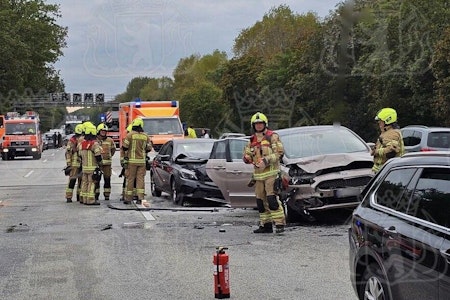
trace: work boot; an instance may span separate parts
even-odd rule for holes
[[[262,226],[258,226],[260,227],[252,232],[256,233],[273,233],[272,223],[266,223]]]
[[[109,196],[107,197],[106,195],[104,200],[107,201],[109,201]]]
[[[66,203],[72,203],[72,199],[70,198],[66,198]]]
[[[283,225],[276,225],[276,230],[274,231],[278,234],[283,233],[285,230],[285,226]]]
[[[142,204],[142,200],[141,199],[137,199],[139,200],[136,200],[136,204]]]
[[[80,202],[80,195],[75,196],[77,197],[77,202]]]

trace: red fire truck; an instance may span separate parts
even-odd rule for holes
[[[3,160],[13,159],[19,156],[31,156],[35,159],[40,159],[43,149],[43,142],[40,130],[40,124],[39,115],[33,111],[28,111],[22,115],[16,112],[8,112],[4,117],[4,128],[5,132],[2,141],[1,155]]]

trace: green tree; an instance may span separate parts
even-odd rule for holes
[[[161,78],[153,78],[149,79],[148,83],[141,89],[139,94],[140,98],[150,101],[167,100],[173,100],[173,89],[174,81],[169,77],[163,77]]]
[[[0,46],[0,92],[5,98],[12,91],[16,91],[17,95],[21,95],[25,89],[30,89],[35,92],[44,89],[50,92],[63,91],[64,85],[53,65],[62,54],[62,50],[66,45],[67,28],[61,26],[56,23],[57,19],[61,17],[58,5],[48,4],[41,0],[26,1],[22,0],[0,0]]]
[[[210,82],[205,81],[190,89],[186,89],[180,99],[180,112],[182,120],[195,127],[203,127],[210,128],[215,137],[219,134],[216,127],[217,125],[217,121],[221,119],[223,114],[226,110],[226,104],[222,99],[222,91],[217,86]]]
[[[440,125],[450,127],[450,121],[448,117],[450,114],[450,63],[449,59],[450,55],[450,26],[444,33],[440,41],[436,45],[433,57],[432,70],[436,80],[434,83],[435,93],[433,104],[433,110]]]

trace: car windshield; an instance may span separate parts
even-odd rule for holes
[[[177,118],[153,118],[151,119],[143,119],[144,123],[144,132],[150,135],[173,134],[184,134],[181,124]]]
[[[36,131],[36,125],[33,123],[18,123],[16,124],[6,124],[5,128],[6,132],[6,134],[15,135],[21,135],[34,134]]]
[[[185,155],[186,157],[204,159],[208,159],[214,143],[212,139],[210,142],[194,143],[181,143],[177,144],[174,153],[174,157],[178,157],[181,154]]]
[[[288,158],[302,158],[312,156],[320,155],[337,154],[368,151],[366,144],[350,132],[344,129],[335,128],[331,128],[319,131],[303,132],[294,132],[284,135],[280,135],[280,138],[283,144],[285,152],[285,156]]]

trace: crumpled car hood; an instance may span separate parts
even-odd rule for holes
[[[353,162],[359,161],[372,163],[373,159],[371,155],[367,152],[354,152],[356,153],[338,154],[331,154],[315,156],[303,158],[291,158],[291,159],[284,157],[283,161],[285,165],[289,165],[296,164],[306,172],[309,173],[316,173],[317,171],[335,167],[345,166]]]

